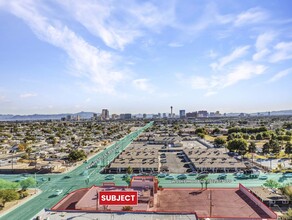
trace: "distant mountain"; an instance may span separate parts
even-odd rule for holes
[[[62,118],[68,116],[66,115],[71,115],[73,118],[79,115],[81,119],[89,119],[93,116],[94,112],[82,112],[84,111],[76,113],[71,114],[71,113],[53,114],[42,114],[24,115],[0,115],[0,121],[13,121],[32,120],[59,120]],[[98,113],[97,115],[99,115]]]
[[[8,114],[4,114],[6,115],[0,115],[0,120],[6,120],[11,118],[15,115]]]
[[[279,111],[270,111],[270,112],[268,111],[264,112],[248,113],[227,113],[226,116],[232,117],[236,117],[240,115],[241,114],[253,116],[270,116],[268,115],[273,116],[287,116],[292,115],[292,110],[281,110]]]
[[[43,114],[23,115],[18,115],[6,114],[0,115],[0,121],[15,121],[36,120],[59,120],[62,118],[68,116],[66,115],[71,115],[72,117],[73,118],[79,115],[81,119],[88,119],[92,118],[93,114],[95,114],[94,112],[85,112],[81,112],[75,113],[49,114]],[[237,117],[241,115],[260,116],[268,116],[270,113],[270,116],[285,116],[292,115],[292,110],[282,110],[280,111],[263,112],[249,113],[226,113],[226,116],[231,117]],[[144,116],[141,114],[135,114],[134,116],[138,118],[142,118]],[[147,114],[147,118],[151,118],[153,115],[151,114]],[[100,113],[95,113],[98,115],[100,115]]]

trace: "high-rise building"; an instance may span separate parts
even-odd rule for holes
[[[167,113],[163,113],[163,118],[167,118]]]
[[[147,115],[147,114],[144,113],[143,115],[143,119],[146,119]]]
[[[199,115],[198,114],[197,112],[188,112],[187,114],[186,112],[186,117],[189,118],[195,118]]]
[[[109,113],[108,109],[102,109],[101,119],[102,118],[104,120],[108,120],[109,118]]]
[[[93,113],[93,118],[91,119],[96,120],[97,120],[98,116],[97,113]]]
[[[114,121],[115,120],[119,118],[120,117],[116,114],[112,114],[111,117]]]
[[[68,121],[72,120],[72,116],[71,115],[67,115],[66,118],[67,122]]]
[[[127,114],[120,114],[120,119],[123,120],[127,120],[132,118],[132,115],[129,113],[125,113]]]
[[[198,117],[208,117],[208,111],[204,110],[200,110],[202,111],[198,111]]]
[[[185,110],[180,110],[179,113],[179,117],[181,118],[185,118],[186,114]]]

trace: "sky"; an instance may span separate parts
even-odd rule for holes
[[[226,112],[253,112],[292,109],[292,2],[288,0],[244,0],[222,0],[218,1],[198,0],[162,0],[158,1],[134,0],[37,0],[0,0],[0,114],[71,113],[82,111],[100,112],[104,108],[109,109],[110,113],[148,113],[169,112],[172,105],[175,113],[184,108],[188,112],[202,110]]]

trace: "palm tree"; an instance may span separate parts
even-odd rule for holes
[[[127,173],[130,174],[131,174],[133,173],[133,169],[129,166],[127,169]]]

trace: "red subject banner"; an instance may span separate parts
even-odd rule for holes
[[[102,191],[100,192],[99,193],[99,205],[124,205],[122,206],[137,205],[138,203],[138,192],[136,191]]]

